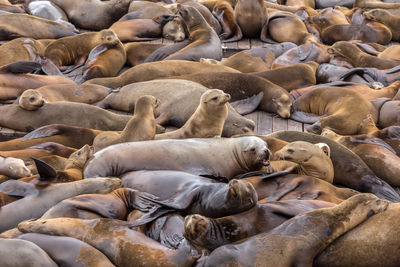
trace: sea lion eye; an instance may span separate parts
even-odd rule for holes
[[[250,150],[251,152],[255,152],[257,150],[255,148],[251,148]]]
[[[210,100],[216,101],[218,98],[218,96],[214,97]]]
[[[32,102],[36,99],[34,97],[30,97],[29,101],[30,100]]]
[[[287,152],[289,153],[293,153],[296,152],[292,149],[287,149]]]

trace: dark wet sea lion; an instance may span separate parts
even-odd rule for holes
[[[23,196],[24,198],[4,206],[0,210],[0,216],[2,223],[0,227],[0,231],[4,231],[13,228],[21,221],[42,216],[48,209],[64,199],[77,195],[87,193],[104,193],[109,192],[119,187],[120,183],[119,179],[111,178],[103,179],[92,179],[60,184],[51,184],[44,188],[37,188],[33,185],[19,181],[8,181],[1,184],[1,192],[11,195]]]
[[[239,243],[222,246],[216,249],[208,256],[204,256],[197,262],[203,266],[230,266],[230,264],[239,264],[243,266],[251,266],[259,264],[264,264],[266,259],[271,264],[275,266],[291,266],[295,264],[308,265],[312,263],[315,257],[337,238],[355,227],[366,220],[371,216],[377,213],[383,212],[388,207],[388,202],[379,199],[375,196],[371,194],[360,194],[350,198],[342,203],[334,207],[314,210],[295,217],[289,220],[267,233],[263,233],[244,240]]]
[[[358,156],[345,147],[333,141],[328,138],[313,134],[293,131],[281,131],[269,135],[269,136],[284,140],[288,142],[298,141],[300,140],[314,143],[324,143],[328,144],[331,150],[331,159],[334,166],[334,182],[359,191],[362,192],[371,192],[384,199],[387,199],[393,202],[400,202],[400,196],[385,182],[376,176]]]
[[[212,14],[217,18],[221,25],[222,31],[220,35],[222,42],[228,42],[232,40],[240,40],[243,36],[242,32],[239,26],[235,20],[234,9],[229,1],[222,0],[218,0],[215,4],[212,10]]]
[[[247,171],[258,170],[265,164],[267,164],[269,159],[269,151],[264,141],[257,137],[247,136],[248,137],[230,138],[223,138],[183,139],[181,140],[173,139],[133,142],[115,145],[107,148],[94,154],[93,158],[86,166],[84,172],[84,178],[99,177],[118,176],[129,171],[140,170],[144,169],[151,170],[170,170],[185,171],[197,175],[209,175],[217,177],[224,177],[230,180],[236,175]],[[226,164],[220,165],[217,160],[223,160]]]

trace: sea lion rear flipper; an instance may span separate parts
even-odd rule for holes
[[[61,125],[57,124],[52,124],[54,125],[49,125],[43,126],[25,135],[22,139],[22,141],[25,141],[34,139],[38,138],[54,136],[55,135],[64,133],[65,128]]]
[[[230,103],[230,104],[239,114],[244,115],[248,114],[252,112],[257,109],[263,98],[264,94],[265,93],[261,92],[256,95],[254,95],[251,97],[244,99],[235,101]]]
[[[350,137],[349,140],[354,143],[364,144],[377,145],[383,147],[387,149],[393,153],[396,154],[396,151],[388,144],[381,139],[376,137],[370,136],[366,137],[368,138],[358,139],[360,138]]]
[[[322,115],[322,116],[311,113],[308,113],[300,111],[296,111],[291,114],[290,119],[298,121],[304,123],[312,124],[318,121],[322,118],[326,116],[327,115]]]
[[[164,46],[157,49],[147,57],[144,61],[145,63],[147,62],[151,62],[160,61],[164,59],[170,55],[180,50],[189,44],[190,44],[191,41],[187,39],[184,41],[170,45]]]
[[[361,43],[356,42],[355,45],[362,49],[365,52],[369,54],[374,56],[378,56],[379,52],[380,51],[378,51],[373,47],[372,46],[367,44]]]
[[[181,243],[184,238],[183,237],[176,234],[167,234],[163,232],[160,235],[161,244],[172,249],[178,249]]]
[[[44,181],[50,181],[55,179],[57,174],[56,170],[51,166],[43,161],[35,158],[31,158],[34,160],[38,173],[40,176],[39,180]]]
[[[14,180],[9,180],[0,184],[0,192],[8,195],[15,196],[25,197],[31,195],[37,195],[39,191],[37,190],[33,184],[27,183],[22,181]]]
[[[0,67],[0,72],[14,73],[18,74],[19,73],[28,73],[35,72],[41,69],[42,65],[39,63],[31,61],[17,61],[12,63],[11,63]]]
[[[243,38],[243,34],[240,27],[235,23],[236,24],[235,27],[236,30],[234,35],[231,38],[227,39],[221,40],[222,43],[229,42],[233,42],[241,40]]]
[[[47,59],[43,59],[41,62],[42,71],[47,75],[56,75],[64,77],[63,73],[60,70],[51,60]]]
[[[283,188],[279,188],[279,187],[267,198],[267,202],[276,201],[278,201],[284,196],[290,192],[294,190],[300,185],[298,181],[294,181],[296,182],[291,182],[286,184],[285,183]]]
[[[394,67],[386,72],[386,74],[392,74],[399,71],[400,69],[400,65],[395,67]]]

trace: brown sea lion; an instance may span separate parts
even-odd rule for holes
[[[239,26],[235,20],[235,16],[233,7],[229,1],[225,0],[218,0],[213,7],[212,14],[217,18],[221,25],[222,31],[220,35],[222,42],[229,42],[233,40],[238,40],[242,39],[243,35],[241,30]]]
[[[257,170],[264,165],[268,165],[270,153],[264,141],[259,138],[250,136],[235,138],[204,138],[175,140],[161,140],[134,142],[114,145],[94,154],[93,158],[84,169],[84,178],[99,177],[106,177],[110,175],[118,176],[129,171],[145,169],[150,170],[158,170],[162,169],[169,170],[185,171],[197,175],[209,175],[217,177],[224,177],[230,180],[236,175],[248,171]],[[219,157],[224,158],[224,165],[216,164]],[[168,152],[168,159],[174,159],[170,163],[165,156],[164,152]],[[136,156],[140,154],[140,158]]]
[[[52,2],[65,11],[67,15],[69,20],[77,27],[89,30],[100,30],[105,29],[109,27],[122,16],[127,13],[131,0],[114,0],[108,1],[92,0],[81,2],[82,1],[70,0],[66,1],[62,0],[53,0]]]
[[[49,85],[41,87],[37,89],[29,89],[23,92],[16,104],[19,104],[20,107],[26,110],[34,110],[38,109],[44,105],[45,103],[61,101],[66,101],[83,103],[92,104],[98,102],[106,97],[111,91],[110,89],[103,86],[92,84],[79,85],[61,84],[57,84],[53,85]]]
[[[130,66],[135,66],[144,62],[145,59],[152,53],[159,48],[165,46],[165,44],[156,44],[145,42],[130,42],[132,43],[128,43],[124,44],[124,48],[126,52],[127,56],[127,64],[132,65]],[[131,3],[144,2],[142,1],[135,1],[137,2],[133,2]]]
[[[164,26],[162,30],[162,36],[167,39],[177,42],[183,41],[186,37],[186,31],[184,23],[182,18],[178,17],[176,17],[171,20],[167,22]]]
[[[196,106],[199,102],[202,94],[206,92],[207,88],[197,83],[189,81],[185,81],[177,79],[165,80],[159,80],[135,83],[122,87],[118,93],[109,94],[99,105],[104,108],[111,108],[128,112],[133,110],[135,101],[142,95],[152,95],[160,99],[161,103],[158,109],[160,116],[155,120],[162,125],[172,125],[180,128],[192,115],[195,111]],[[253,122],[241,116],[228,104],[228,116],[224,125],[223,136],[229,136],[251,132],[255,126]]]
[[[380,58],[389,59],[400,61],[400,45],[394,45],[387,47],[384,51],[380,52],[379,52],[377,56]]]
[[[117,266],[145,266],[161,264],[167,266],[191,266],[195,260],[191,253],[191,249],[186,245],[181,246],[176,250],[172,250],[149,238],[137,231],[129,229],[129,222],[112,219],[108,219],[102,218],[90,220],[84,220],[72,218],[55,218],[57,219],[38,220],[33,223],[23,223],[19,225],[21,230],[25,232],[32,232],[64,236],[69,236],[83,241],[94,247],[103,253]],[[115,241],[110,244],[104,241],[111,237]]]
[[[170,61],[149,62],[131,68],[120,75],[120,76],[112,78],[99,78],[86,81],[89,83],[99,84],[107,87],[114,88],[121,87],[125,85],[137,82],[152,80],[158,78],[196,73],[213,72],[238,72],[238,71],[225,66],[203,63],[180,60],[168,60]]]
[[[10,105],[0,106],[0,112],[3,114],[0,119],[0,124],[1,126],[21,131],[30,131],[38,128],[42,126],[57,123],[73,126],[84,127],[102,130],[122,130],[131,117],[127,115],[119,115],[87,104],[70,102],[54,102],[52,103],[47,103],[37,110],[31,111],[24,110],[15,104]],[[68,113],[68,117],[64,115]],[[84,118],[81,114],[85,114]]]
[[[11,180],[1,184],[0,187],[2,192],[10,195],[23,196],[24,198],[4,206],[0,210],[0,216],[2,223],[0,227],[0,231],[4,231],[13,228],[20,222],[27,219],[36,218],[41,216],[50,208],[62,200],[78,195],[88,193],[107,193],[119,187],[121,183],[119,179],[111,178],[103,179],[89,179],[67,183],[57,184],[51,184],[44,188],[36,187],[34,185],[24,182]]]
[[[88,244],[74,238],[68,237],[55,236],[30,233],[32,234],[25,234],[18,236],[18,239],[29,241],[35,244],[45,251],[58,266],[63,265],[82,267],[99,266],[110,267],[114,266],[104,254]]]
[[[155,140],[162,139],[173,139],[196,138],[209,138],[218,136],[218,137],[222,135],[223,127],[228,114],[228,105],[226,104],[231,98],[229,94],[225,94],[222,90],[216,89],[209,89],[201,96],[199,105],[193,114],[182,127],[174,131],[160,134],[155,136]]]
[[[370,55],[362,51],[355,45],[345,41],[339,41],[332,45],[327,51],[331,54],[335,56],[339,56],[354,67],[372,67],[380,69],[387,69],[392,68],[398,66],[398,62],[391,60],[383,59],[376,57]]]
[[[316,30],[318,34],[320,34],[327,28],[334,25],[346,25],[351,24],[345,14],[341,11],[333,8],[332,7],[328,7],[323,9],[318,12],[318,15],[312,16],[310,16],[305,19],[305,23],[307,27],[311,26],[312,28]]]
[[[244,266],[251,266],[264,263],[268,259],[269,264],[283,266],[291,266],[295,264],[307,265],[312,264],[315,257],[337,238],[343,234],[349,231],[373,215],[385,211],[389,202],[381,200],[372,194],[360,194],[354,196],[334,207],[314,210],[295,217],[289,220],[267,233],[263,233],[247,239],[239,243],[222,246],[216,249],[208,256],[204,256],[197,261],[204,266],[228,266],[231,264],[236,264]]]
[[[235,19],[242,32],[244,37],[250,37],[261,38],[262,41],[266,40],[267,29],[268,21],[268,14],[265,5],[264,1],[258,0],[244,1],[246,0],[238,0],[235,7],[234,12]],[[232,39],[230,41],[236,41],[238,40]]]
[[[0,156],[0,173],[1,175],[5,175],[11,178],[18,178],[30,176],[32,175],[30,170],[26,167],[23,160],[15,158],[9,157],[5,158]]]
[[[19,150],[3,151],[0,152],[0,156],[5,157],[13,157],[21,159],[25,161],[31,160],[33,156],[35,158],[40,158],[46,156],[53,155],[57,155],[63,157],[69,157],[72,153],[76,151],[76,149],[72,148],[53,142],[46,142],[39,145],[28,147],[29,148]]]
[[[0,264],[5,267],[20,266],[29,266],[36,267],[43,266],[56,267],[58,266],[49,256],[45,251],[35,244],[29,241],[17,239],[6,239],[0,238]]]
[[[129,6],[128,13],[135,12],[139,12],[138,17],[138,18],[143,19],[150,19],[164,14],[168,14],[172,15],[174,14],[169,6],[162,3],[156,2],[158,3],[147,1],[132,1]]]
[[[205,20],[212,28],[216,33],[217,35],[221,33],[221,26],[218,20],[214,16],[209,9],[195,0],[178,0],[177,3],[182,5],[186,7],[192,7],[199,11]],[[171,4],[173,5],[169,5],[169,7],[174,13],[178,13],[179,8],[178,8],[177,4]]]
[[[366,135],[348,136],[341,136],[328,129],[324,129],[321,135],[329,138],[345,146],[351,150],[361,158],[377,176],[394,186],[400,186],[400,158],[395,153],[391,147],[378,138]]]
[[[350,150],[334,141],[322,136],[308,133],[293,131],[280,131],[269,135],[271,137],[281,139],[288,142],[299,141],[301,140],[316,144],[317,143],[327,143],[331,150],[331,158],[334,168],[334,183],[340,184],[353,189],[363,192],[371,192],[384,199],[387,199],[393,202],[398,202],[400,198],[393,188],[374,174],[362,160],[362,159]]]
[[[323,143],[313,144],[308,142],[302,141],[296,141],[288,144],[280,150],[274,153],[274,158],[281,160],[288,160],[294,162],[298,164],[298,173],[302,175],[306,175],[321,179],[328,182],[332,183],[334,176],[334,170],[332,162],[330,158],[330,149],[328,145]]]
[[[301,1],[295,0],[278,0],[277,3],[281,5],[292,6],[307,6],[313,8],[315,8],[315,0],[299,0]]]
[[[371,114],[376,121],[378,115],[376,110],[368,100],[359,93],[347,88],[337,87],[333,88],[329,87],[321,87],[310,91],[296,99],[293,105],[295,112],[291,115],[292,118],[300,121],[314,124],[306,127],[307,130],[315,133],[320,133],[324,128],[328,127],[336,132],[349,135],[356,134],[360,131],[359,123],[365,118],[367,114]],[[316,114],[319,115],[314,117],[301,113],[297,113],[297,111]],[[357,106],[353,105],[358,102]],[[314,100],[318,98],[318,102]]]
[[[285,200],[280,201],[258,204],[247,211],[240,213],[215,219],[206,217],[199,214],[191,215],[186,216],[184,226],[185,230],[184,235],[192,244],[204,249],[213,250],[223,245],[229,244],[261,233],[269,231],[283,223],[289,219],[299,214],[316,209],[336,206],[335,204],[328,202],[316,200]]]
[[[111,145],[128,142],[139,141],[153,140],[155,136],[156,132],[156,123],[155,118],[156,114],[156,110],[160,103],[160,100],[152,96],[146,95],[138,98],[135,104],[134,114],[133,115],[124,128],[121,133],[113,132],[103,132],[96,136],[93,142],[94,151],[96,152],[102,149]]]
[[[76,34],[76,30],[62,24],[49,20],[25,14],[2,14],[0,17],[0,30],[1,28],[0,40],[9,40],[21,37],[30,37],[34,39],[55,39],[68,36],[72,36]]]
[[[243,73],[260,72],[266,71],[270,69],[269,68],[268,65],[264,63],[265,57],[264,58],[264,59],[257,57],[252,56],[249,51],[242,51],[237,53],[222,61],[213,61],[212,63],[220,64],[237,70]],[[206,62],[206,60],[201,58],[200,62]],[[245,62],[247,64],[242,64]]]
[[[16,39],[9,41],[5,43],[0,46],[0,66],[2,66],[13,62],[20,61],[36,61],[37,57],[43,55],[45,47],[41,42],[30,38],[16,38]]]

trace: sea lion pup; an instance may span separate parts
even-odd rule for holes
[[[5,175],[11,178],[18,178],[30,176],[32,175],[31,171],[26,167],[24,161],[20,159],[10,157],[6,157],[6,158],[0,156],[0,174]]]
[[[360,157],[377,176],[394,186],[400,186],[400,159],[392,148],[387,144],[378,138],[366,135],[348,136],[341,136],[328,129],[324,129],[321,135],[329,138],[345,146],[350,149]]]
[[[23,92],[21,96],[14,102],[22,108],[26,110],[36,110],[43,106],[46,103],[52,102],[65,101],[83,103],[92,104],[100,101],[106,97],[111,91],[110,89],[103,86],[92,84],[79,85],[60,84],[50,85],[41,87],[37,89],[29,89]]]
[[[4,206],[0,210],[0,216],[2,223],[0,226],[0,232],[13,228],[21,221],[42,216],[47,210],[62,200],[78,195],[89,193],[107,193],[121,186],[120,179],[112,178],[102,178],[100,179],[88,179],[66,183],[50,184],[46,187],[34,185],[20,181],[10,180],[5,182],[0,185],[0,191],[7,194],[15,196],[22,196],[23,198]]]
[[[43,39],[56,39],[68,36],[76,35],[76,30],[62,24],[49,20],[41,18],[26,14],[2,14],[0,17],[0,30],[1,28],[0,40],[9,40],[20,37],[28,37],[32,38],[36,40]]]
[[[308,31],[303,21],[297,16],[292,13],[283,11],[279,11],[273,13],[269,15],[268,22],[268,31],[269,35],[274,41],[279,42],[291,42],[299,45],[307,43],[318,43],[319,39]]]
[[[229,1],[223,0],[218,0],[215,4],[212,10],[212,14],[217,18],[221,25],[222,31],[220,35],[220,39],[224,42],[229,42],[234,40],[238,40],[242,39],[243,35],[241,30],[238,24],[236,23],[235,18],[234,11],[233,7]]]
[[[52,2],[62,9],[67,14],[69,21],[78,27],[83,29],[100,31],[109,27],[122,16],[127,13],[131,0],[117,0],[105,1],[93,0],[81,2],[82,1],[70,0],[67,1],[63,0],[53,0]],[[89,12],[82,12],[83,10],[86,11],[91,11]]]
[[[388,205],[387,201],[382,200],[371,194],[359,194],[348,199],[335,207],[313,210],[297,216],[289,220],[267,233],[262,233],[235,244],[221,246],[213,251],[209,256],[204,256],[197,262],[203,266],[227,266],[230,264],[235,264],[243,266],[253,266],[259,264],[264,264],[266,259],[273,266],[311,265],[315,257],[337,238],[343,234],[349,231],[375,214],[385,211]]]
[[[328,145],[323,143],[315,144],[303,141],[296,141],[288,144],[280,150],[273,154],[275,158],[281,160],[286,160],[294,162],[298,164],[297,170],[299,174],[304,175],[308,175],[332,183],[334,176],[334,170],[332,162],[330,158],[330,149]]]
[[[160,99],[161,103],[158,109],[160,116],[156,118],[156,122],[162,125],[168,125],[178,127],[182,127],[185,122],[193,115],[203,93],[207,91],[208,88],[194,82],[175,79],[168,80],[164,79],[151,81],[134,83],[121,88],[119,92],[111,94],[97,105],[103,108],[110,108],[130,112],[134,109],[133,104],[140,96],[147,95],[151,95]],[[252,132],[255,126],[254,122],[240,115],[232,106],[228,104],[228,115],[224,125],[222,135],[228,137],[238,134]]]
[[[327,50],[331,55],[338,56],[342,59],[349,63],[354,67],[371,67],[379,69],[389,69],[398,66],[399,63],[397,61],[378,58],[379,57],[372,56],[362,51],[355,45],[349,42],[343,41],[339,41],[334,44]]]
[[[31,233],[29,234],[23,234],[17,237],[19,239],[29,241],[37,245],[51,257],[58,266],[75,266],[80,267],[99,266],[110,267],[114,266],[108,258],[101,252],[90,245],[77,239],[69,237],[56,236]]]
[[[292,131],[278,131],[267,136],[280,139],[288,142],[301,141],[305,141],[316,144],[317,143],[324,143],[328,144],[331,150],[331,158],[334,168],[334,183],[342,185],[363,192],[368,192],[373,193],[382,198],[394,202],[399,202],[400,198],[399,196],[392,187],[373,173],[363,161],[360,157],[344,146],[326,137],[321,136],[304,132]]]
[[[7,267],[18,266],[28,266],[37,267],[41,266],[56,267],[58,266],[49,256],[45,251],[35,244],[29,241],[17,239],[6,239],[0,238],[0,262],[1,266]]]
[[[133,142],[114,145],[107,148],[94,154],[93,158],[86,166],[84,172],[84,178],[98,177],[119,176],[129,171],[140,170],[158,170],[162,169],[169,170],[185,171],[197,175],[206,175],[218,177],[224,177],[229,180],[238,174],[248,171],[254,171],[259,169],[264,165],[268,165],[270,153],[264,141],[258,137],[250,136],[235,138],[208,138],[186,139],[179,140],[173,139]],[[217,162],[222,159],[225,163],[222,165]],[[167,157],[165,153],[169,153]]]
[[[230,100],[230,94],[225,94],[222,90],[216,89],[211,89],[203,93],[200,99],[200,103],[194,113],[182,127],[174,131],[169,132],[156,135],[154,139],[173,139],[196,138],[201,138],[220,137],[222,134],[224,124],[228,114],[228,107],[226,103]]]
[[[184,227],[184,236],[190,243],[202,249],[207,249],[211,251],[223,245],[230,244],[249,237],[262,233],[268,232],[291,218],[299,214],[316,209],[336,206],[336,204],[317,200],[292,200],[287,200],[258,204],[249,210],[239,213],[223,217],[213,219],[199,214],[185,216]]]
[[[134,114],[133,115],[124,128],[121,133],[110,131],[103,132],[96,136],[93,142],[94,152],[96,152],[111,145],[128,142],[139,141],[153,140],[155,136],[156,132],[156,123],[155,118],[156,114],[156,110],[160,103],[160,100],[153,96],[146,95],[138,98],[135,104]]]
[[[89,220],[84,220],[72,218],[55,218],[57,219],[39,220],[32,223],[25,222],[19,225],[22,232],[32,232],[62,236],[67,236],[75,238],[85,242],[94,247],[103,253],[117,266],[153,266],[157,265],[170,266],[192,266],[195,260],[191,252],[191,248],[186,244],[181,245],[177,250],[173,250],[166,247],[135,230],[131,230],[129,222],[112,219],[101,218]],[[114,240],[112,243],[106,242],[111,236]]]
[[[311,123],[315,123],[306,127],[307,131],[315,133],[320,133],[323,129],[328,127],[338,133],[348,135],[359,133],[361,120],[365,118],[367,114],[371,114],[376,122],[377,118],[377,112],[373,105],[364,97],[359,93],[347,88],[337,87],[321,87],[310,91],[296,99],[293,105],[295,111],[290,118],[304,122]],[[307,115],[306,113],[312,113],[319,116]],[[298,111],[305,112],[305,113],[298,113]],[[353,105],[358,102],[357,106]],[[318,98],[318,102],[314,100]]]
[[[131,117],[132,116],[116,114],[88,104],[71,102],[55,102],[51,103],[47,103],[37,110],[31,111],[24,110],[15,104],[0,106],[0,111],[2,115],[0,118],[0,124],[1,126],[20,131],[31,131],[45,125],[58,123],[72,126],[83,127],[94,129],[113,131],[113,130],[118,131],[123,129]],[[65,116],[65,114],[69,114],[69,116]],[[81,116],[85,113],[85,117]]]
[[[136,82],[153,80],[159,78],[181,75],[196,73],[213,72],[240,72],[236,70],[225,66],[182,60],[167,60],[169,61],[147,62],[133,67],[121,74],[120,76],[111,78],[98,78],[87,81],[86,83],[97,84],[112,88],[116,88]]]
[[[228,183],[221,183],[211,179],[183,172],[173,171],[137,171],[124,174],[121,178],[124,187],[131,188],[157,196],[159,198],[155,202],[185,214],[193,214],[198,213],[213,218],[233,214],[247,210],[253,207],[257,202],[257,195],[252,185],[246,181],[233,179]],[[162,185],[158,187],[154,185]]]
[[[263,0],[250,0],[252,1],[244,0],[238,0],[234,9],[234,14],[236,22],[240,28],[242,32],[244,37],[257,38],[261,38],[262,42],[266,40],[267,29],[268,23],[268,14]],[[229,41],[236,41],[240,39],[234,38]]]
[[[46,48],[44,52],[44,56],[49,59],[61,70],[66,70],[68,65],[80,65],[84,62],[91,52],[93,48],[97,47],[100,45],[110,48],[115,46],[121,43],[118,38],[114,31],[110,30],[103,30],[99,32],[90,32],[78,34],[79,35],[59,39],[49,44]]]
[[[264,111],[277,114],[283,118],[289,118],[291,113],[292,103],[292,99],[289,93],[283,88],[274,84],[267,80],[250,74],[240,73],[232,73],[224,72],[222,73],[204,73],[192,74],[174,77],[170,78],[178,79],[189,80],[203,85],[208,88],[218,88],[231,95],[231,100],[232,104],[239,113],[242,114],[250,113],[257,108]],[[243,102],[242,100],[252,102],[251,100],[255,95],[258,101],[254,101],[254,103],[250,103],[254,109],[244,110],[241,106],[236,104]]]

